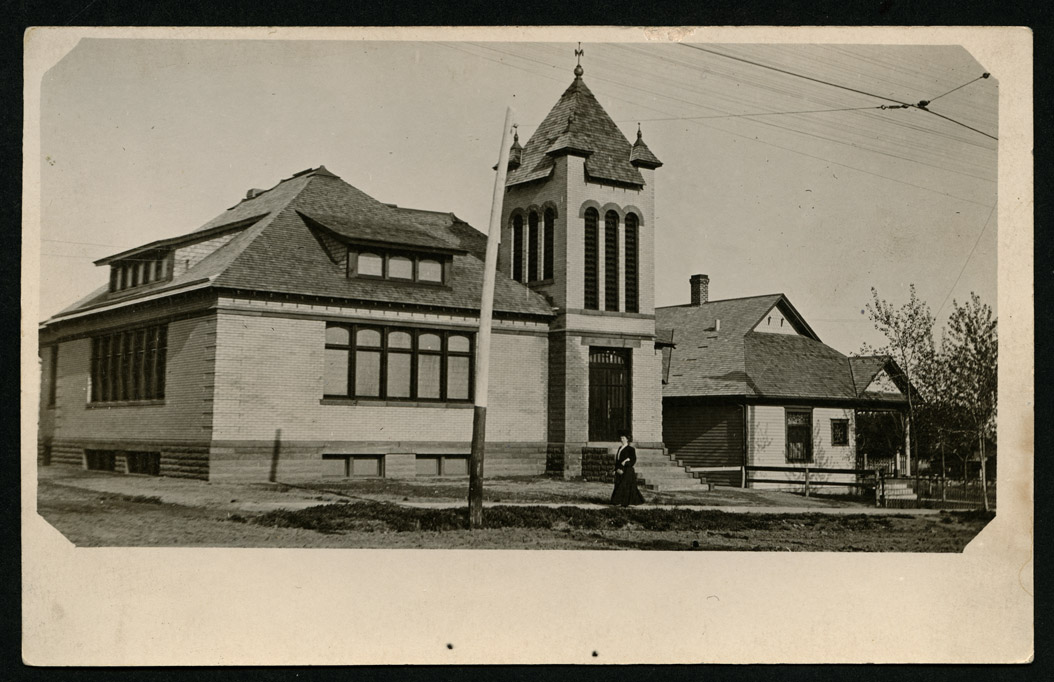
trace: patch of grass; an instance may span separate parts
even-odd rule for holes
[[[568,531],[639,530],[653,532],[682,531],[722,533],[727,537],[742,538],[741,533],[758,530],[776,530],[819,534],[887,529],[895,522],[887,517],[858,514],[835,517],[818,514],[734,514],[711,510],[622,508],[586,509],[577,507],[507,506],[487,507],[484,513],[484,527],[534,529]],[[344,503],[322,505],[300,510],[276,510],[253,517],[251,523],[265,526],[306,529],[324,533],[337,533],[351,531],[391,532],[410,532],[421,531],[440,532],[464,530],[468,528],[467,509],[427,509],[403,507],[392,503],[370,501],[350,504]]]
[[[144,504],[148,504],[161,505],[163,502],[160,497],[156,496],[132,495],[123,495],[119,498],[125,502]]]

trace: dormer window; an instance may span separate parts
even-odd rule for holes
[[[359,251],[349,250],[348,269],[348,277],[372,278],[432,284],[443,284],[447,279],[451,260],[449,256],[434,254],[417,253],[408,251],[386,251],[375,249]]]
[[[110,283],[110,291],[114,292],[142,286],[159,281],[170,280],[172,275],[171,251],[138,254],[134,257],[119,261],[111,264]]]

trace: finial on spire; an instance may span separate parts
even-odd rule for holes
[[[574,72],[576,78],[580,78],[583,75],[584,71],[581,65],[581,58],[584,54],[584,50],[581,49],[581,44],[579,41],[578,45],[578,49],[575,50],[576,60],[576,66]]]
[[[640,122],[638,122],[637,139],[640,140],[642,139],[642,135],[641,126]]]

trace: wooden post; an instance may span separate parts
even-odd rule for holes
[[[476,368],[468,501],[470,530],[481,528],[483,524],[482,512],[484,451],[486,431],[486,414],[488,398],[490,347],[497,252],[500,237],[501,217],[509,154],[509,138],[511,134],[513,114],[511,107],[506,111],[492,199],[481,301],[480,322],[476,353]]]
[[[745,489],[747,484],[747,477],[746,466],[745,464],[741,466],[741,487]]]
[[[979,452],[981,460],[980,474],[983,500],[983,505],[985,512],[990,510],[989,500],[987,492],[986,460],[985,440],[983,430],[979,435]]]
[[[946,502],[946,485],[945,452],[945,445],[943,431],[941,434],[941,476],[940,480],[941,498],[941,503]]]
[[[874,481],[875,503],[876,508],[881,506],[880,489],[881,482],[880,479],[880,472],[877,468],[874,471]]]
[[[808,498],[810,493],[809,482],[809,467],[807,463],[805,466],[805,497]]]

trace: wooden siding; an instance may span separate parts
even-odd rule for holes
[[[687,466],[740,466],[744,460],[743,420],[742,407],[735,405],[715,406],[693,405],[679,405],[666,402],[663,407],[663,441],[673,456]]]

